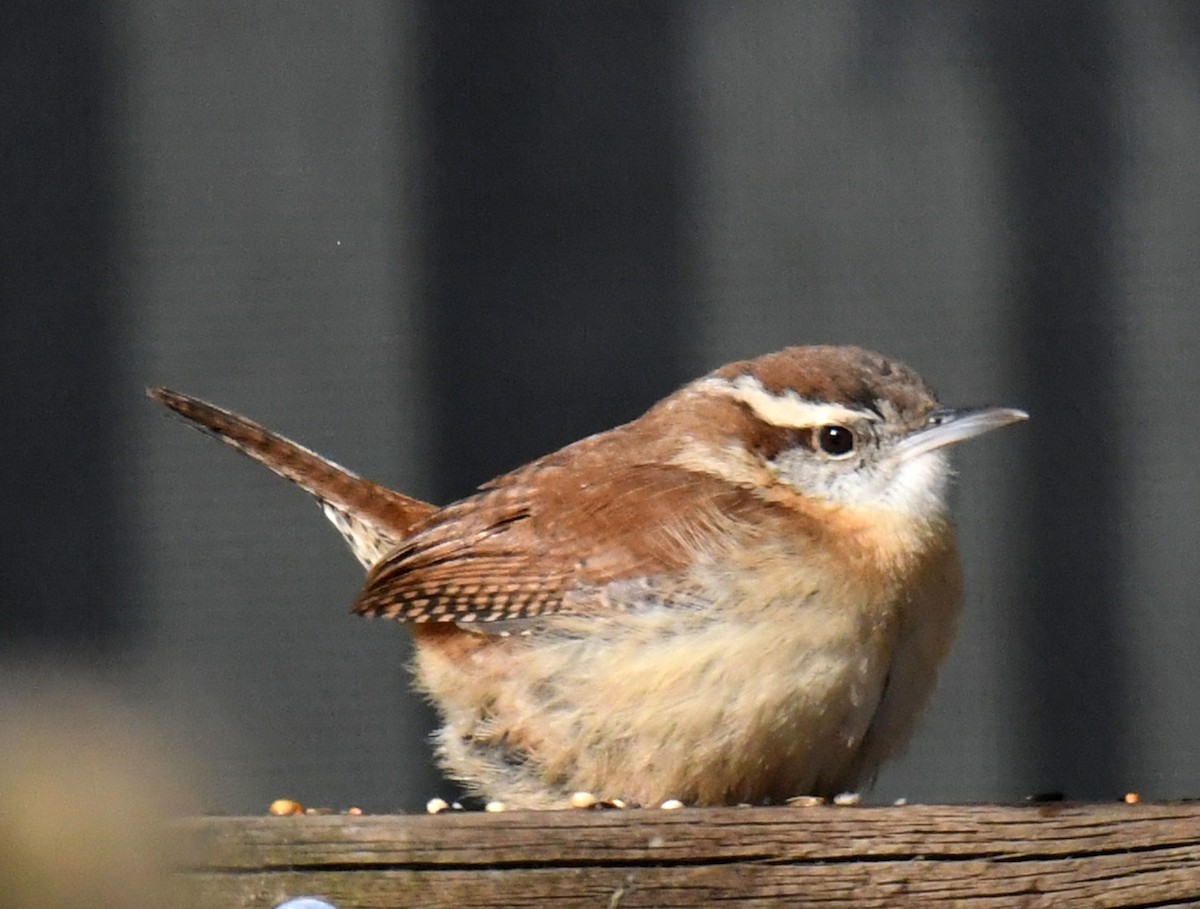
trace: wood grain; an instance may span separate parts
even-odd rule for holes
[[[1145,805],[947,806],[532,812],[422,816],[206,818],[183,821],[179,829],[191,839],[195,865],[179,872],[196,906],[266,908],[298,895],[318,895],[340,909],[400,907],[639,907],[770,906],[893,907],[1131,907],[1200,905],[1200,803]]]

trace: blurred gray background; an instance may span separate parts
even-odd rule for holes
[[[49,658],[111,678],[173,730],[176,749],[208,766],[208,808],[259,813],[276,797],[375,811],[416,808],[450,789],[428,765],[429,711],[407,690],[405,629],[347,615],[363,575],[307,496],[160,412],[142,393],[164,383],[242,412],[385,484],[442,503],[551,448],[633,417],[681,383],[724,362],[798,343],[857,342],[911,362],[952,402],[1025,406],[1033,421],[961,449],[957,504],[969,598],[961,635],[933,704],[907,756],[885,769],[872,799],[1008,800],[1051,789],[1087,799],[1200,796],[1200,611],[1197,607],[1200,419],[1200,7],[1190,2],[595,2],[109,2],[49,6],[16,0],[0,30],[0,414],[0,656],[6,669]]]

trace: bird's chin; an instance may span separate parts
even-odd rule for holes
[[[944,519],[948,513],[948,493],[953,473],[947,453],[944,449],[935,449],[904,458],[895,463],[891,476],[887,479],[881,492],[881,498],[884,508],[901,516],[925,522]]]

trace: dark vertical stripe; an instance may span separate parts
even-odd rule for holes
[[[105,104],[110,95],[103,58],[106,25],[103,4],[49,5],[20,1],[6,5],[0,30],[0,181],[2,253],[0,257],[0,503],[0,641],[7,646],[64,649],[91,653],[120,641],[130,618],[122,597],[121,546],[122,510],[116,487],[118,428],[112,421],[118,315],[112,288],[112,198],[108,183]]]
[[[675,4],[515,2],[479,3],[454,0],[431,0],[424,5],[423,116],[428,158],[425,164],[425,321],[432,342],[440,492],[444,498],[463,494],[480,481],[570,440],[632,417],[685,376],[688,299],[684,198],[688,176],[683,54]]]
[[[1118,597],[1120,546],[1118,453],[1109,442],[1117,436],[1117,343],[1114,314],[1117,303],[1111,268],[1110,228],[1119,149],[1114,125],[1116,42],[1106,3],[1024,1],[997,7],[990,24],[1009,192],[1008,230],[1028,406],[1033,439],[1028,546],[1020,570],[1025,580],[1015,619],[1023,637],[1026,686],[1019,703],[1030,732],[1023,761],[1032,787],[1060,788],[1068,778],[1081,787],[1069,797],[1111,797],[1127,784],[1127,700]]]

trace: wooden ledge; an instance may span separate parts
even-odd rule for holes
[[[836,807],[470,813],[412,816],[316,816],[189,819],[180,824],[198,861],[180,874],[197,906],[271,908],[291,897],[314,894],[341,909],[508,907],[598,907],[606,909],[732,906],[915,907],[1144,907],[1200,904],[1200,802],[1171,804],[1107,805]]]

